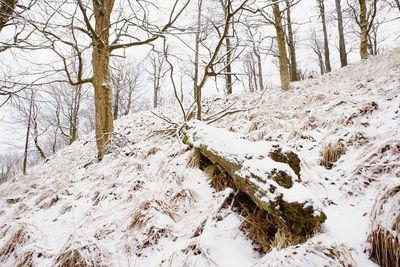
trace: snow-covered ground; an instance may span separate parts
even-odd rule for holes
[[[400,185],[400,48],[391,52],[345,68],[322,77],[293,84],[290,92],[270,90],[263,94],[240,94],[205,101],[205,109],[210,115],[234,104],[233,108],[255,108],[226,116],[211,125],[238,133],[250,141],[277,141],[297,152],[307,169],[301,174],[316,184],[310,188],[314,197],[319,199],[327,219],[319,233],[303,244],[283,249],[274,249],[266,255],[259,254],[239,227],[243,219],[228,207],[223,207],[227,195],[232,193],[230,188],[217,193],[210,185],[208,175],[188,164],[194,153],[175,136],[151,135],[155,131],[165,129],[170,126],[149,112],[133,114],[116,121],[114,150],[100,162],[96,162],[94,134],[90,134],[51,157],[49,161],[32,168],[28,177],[19,177],[0,185],[0,266],[52,266],[67,262],[69,258],[81,258],[90,266],[339,266],[376,266],[369,258],[369,244],[367,240],[373,224],[371,220],[375,202],[389,189]],[[321,165],[322,152],[328,145],[341,147],[343,154],[330,170]],[[176,108],[165,108],[154,111],[175,121],[180,115]],[[393,204],[387,217],[400,214],[399,205]],[[379,218],[380,223],[385,227],[386,218]]]

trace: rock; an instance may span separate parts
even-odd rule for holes
[[[227,180],[229,186],[248,195],[258,207],[276,217],[297,235],[305,236],[314,232],[327,218],[320,208],[319,201],[315,199],[301,180],[301,161],[297,154],[286,148],[281,144],[274,142],[251,142],[243,139],[240,135],[221,129],[215,128],[198,121],[190,121],[184,129],[183,141],[191,147],[196,149],[206,158],[219,168]]]

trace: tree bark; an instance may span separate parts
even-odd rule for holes
[[[226,93],[227,95],[232,94],[233,90],[232,77],[232,68],[231,64],[232,50],[231,44],[229,36],[227,36],[226,41],[226,76]]]
[[[318,1],[322,23],[324,40],[324,51],[325,65],[325,69],[326,73],[332,72],[331,71],[330,56],[329,45],[327,29],[326,23],[325,10],[324,0],[318,0]]]
[[[368,28],[367,13],[366,0],[359,0],[359,6],[360,12],[359,17],[360,31],[361,29],[360,35],[361,33],[360,40],[360,55],[361,59],[365,59],[369,57],[368,48]]]
[[[254,51],[255,56],[257,60],[258,74],[258,81],[260,90],[262,91],[264,90],[263,73],[261,57],[260,53],[258,51]]]
[[[274,19],[274,24],[276,31],[278,48],[279,58],[280,77],[282,90],[286,91],[289,90],[290,86],[290,81],[288,67],[288,62],[287,58],[286,45],[284,31],[282,25],[282,21],[281,12],[279,6],[279,2],[276,0],[274,0],[272,7],[273,11]]]
[[[110,76],[109,63],[110,52],[109,51],[109,36],[110,18],[114,3],[114,0],[105,0],[101,1],[93,0],[93,5],[95,21],[95,31],[96,35],[93,39],[92,66],[93,66],[93,84],[95,92],[96,131],[96,140],[98,152],[98,158],[101,160],[107,152],[107,146],[111,138],[113,130],[112,101],[112,93],[109,81]]]
[[[194,70],[193,83],[194,81],[193,88],[194,95],[195,101],[197,98],[196,87],[197,87],[199,76],[199,54],[200,36],[201,26],[202,6],[202,0],[198,0],[197,20],[197,26],[195,38],[195,53],[194,66]]]
[[[28,119],[26,135],[25,140],[24,154],[23,165],[23,175],[27,175],[28,156],[29,140],[31,126],[31,122],[33,105],[33,91],[31,91],[31,96],[29,110],[28,115]]]
[[[119,113],[120,97],[120,92],[121,88],[117,88],[115,93],[114,105],[113,112],[113,118],[114,120],[118,119]]]
[[[344,67],[348,65],[347,58],[346,46],[345,42],[344,33],[343,19],[341,5],[341,0],[335,0],[336,9],[338,24],[339,44],[339,49],[340,57],[341,67]]]
[[[298,81],[299,77],[297,67],[296,52],[293,33],[291,15],[290,1],[289,0],[285,0],[286,2],[287,23],[288,38],[288,42],[290,59],[290,80],[293,81]]]

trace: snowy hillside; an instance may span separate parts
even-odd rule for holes
[[[211,125],[229,130],[249,141],[277,141],[292,149],[302,160],[302,175],[308,178],[310,194],[318,200],[327,218],[318,233],[304,243],[283,249],[275,248],[265,254],[260,252],[241,225],[246,219],[232,207],[233,190],[228,188],[217,192],[210,184],[210,178],[196,166],[195,152],[175,136],[165,136],[156,132],[170,127],[168,123],[148,112],[133,114],[116,122],[113,152],[99,162],[95,161],[96,149],[94,134],[88,135],[50,158],[47,162],[34,167],[26,177],[19,177],[0,185],[0,266],[258,266],[376,266],[369,258],[372,249],[367,237],[379,228],[399,238],[400,228],[400,88],[400,49],[318,78],[292,84],[292,91],[269,90],[260,97],[260,93],[236,95],[206,101],[204,110],[210,115],[233,105],[232,109],[251,109],[226,116]],[[179,119],[179,110],[165,108],[153,111],[175,121]],[[383,198],[390,189],[391,194]]]

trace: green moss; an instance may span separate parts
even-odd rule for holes
[[[290,166],[297,176],[299,181],[301,181],[300,173],[301,169],[300,164],[301,162],[297,154],[296,154],[292,152],[282,152],[282,148],[278,147],[276,149],[270,152],[268,156],[275,161],[288,164]]]
[[[269,175],[269,178],[275,181],[281,186],[288,189],[289,187],[290,189],[293,185],[293,182],[292,177],[285,172],[281,170],[274,169]]]
[[[19,198],[9,198],[11,199],[7,199],[6,202],[11,205],[16,204],[22,200]]]

